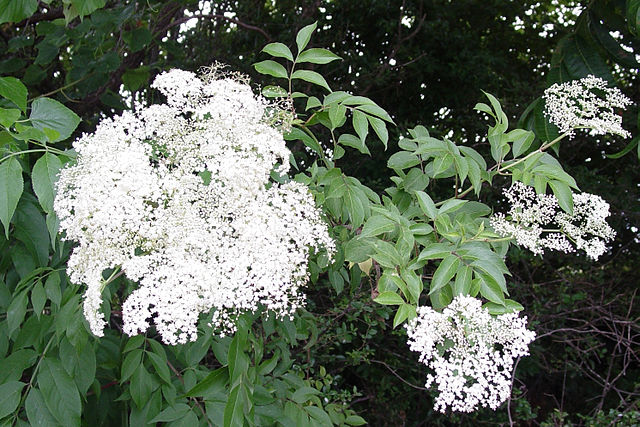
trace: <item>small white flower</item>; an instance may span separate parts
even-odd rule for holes
[[[545,114],[550,122],[558,126],[562,133],[567,133],[572,136],[576,128],[589,128],[596,134],[614,134],[627,138],[632,135],[622,127],[622,118],[615,109],[626,109],[632,102],[618,88],[609,88],[605,80],[589,75],[588,77],[560,84],[556,83],[546,90],[543,96],[545,103]]]
[[[499,212],[490,218],[490,224],[498,235],[513,237],[519,245],[531,250],[535,254],[543,254],[545,249],[561,251],[567,253],[577,250],[584,250],[589,258],[596,260],[607,251],[606,243],[612,240],[617,233],[607,224],[606,219],[609,215],[609,204],[599,196],[587,193],[573,194],[574,209],[572,216],[560,210],[557,200],[554,195],[536,194],[533,188],[526,186],[520,182],[515,182],[511,187],[503,192],[510,203],[509,218]]]
[[[511,376],[516,358],[528,355],[528,345],[535,339],[535,332],[526,329],[526,318],[520,318],[515,312],[492,317],[487,310],[482,308],[480,301],[469,296],[457,296],[440,314],[429,307],[418,307],[418,315],[406,326],[410,349],[420,353],[419,360],[431,369],[431,373],[427,377],[426,387],[430,387],[435,383],[439,393],[435,403],[435,409],[445,413],[448,408],[454,411],[467,412],[475,411],[480,406],[495,409],[510,396],[511,384]]]
[[[213,71],[201,78],[190,72],[174,70],[159,75],[152,85],[167,97],[167,104],[154,105],[101,122],[93,134],[85,135],[73,143],[78,155],[77,163],[62,170],[57,186],[55,208],[66,238],[77,242],[67,266],[72,282],[86,284],[84,312],[94,334],[102,335],[106,323],[101,311],[104,270],[120,266],[125,276],[139,285],[123,303],[123,330],[130,335],[145,332],[153,322],[165,342],[171,345],[197,339],[197,322],[200,314],[213,311],[212,325],[222,334],[235,331],[234,318],[240,313],[264,307],[279,316],[289,316],[305,301],[301,289],[308,279],[307,264],[310,251],[325,248],[331,255],[335,247],[312,196],[304,185],[294,182],[280,185],[270,181],[270,171],[288,172],[290,154],[280,130],[272,126],[273,106],[260,96],[256,96],[245,81],[226,77],[216,78]]]

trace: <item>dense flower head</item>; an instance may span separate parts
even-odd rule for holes
[[[622,118],[615,109],[624,109],[632,103],[618,88],[609,88],[605,80],[589,75],[588,77],[560,84],[556,83],[545,91],[543,97],[545,101],[545,114],[549,121],[559,127],[562,133],[567,133],[572,136],[576,128],[589,128],[596,134],[614,134],[626,138],[631,136],[629,132],[622,128]]]
[[[101,336],[106,322],[101,312],[104,270],[118,268],[138,286],[123,303],[123,330],[131,335],[147,331],[152,321],[166,343],[183,343],[197,338],[197,320],[201,313],[212,312],[212,324],[221,334],[233,332],[235,315],[262,307],[288,317],[304,302],[300,288],[308,279],[307,262],[311,250],[333,252],[334,246],[312,196],[304,185],[294,182],[280,184],[270,181],[271,172],[287,173],[290,155],[280,129],[274,125],[274,106],[254,93],[245,80],[218,73],[214,70],[200,76],[183,70],[173,70],[159,75],[152,85],[166,96],[166,103],[150,106],[109,119],[102,120],[93,134],[85,134],[73,144],[78,154],[77,163],[62,170],[57,186],[55,209],[67,239],[78,241],[67,266],[72,282],[86,284],[84,312],[94,334]]]
[[[610,213],[609,204],[597,195],[586,193],[573,194],[573,213],[569,214],[559,209],[558,201],[554,195],[536,194],[534,189],[518,181],[503,192],[510,204],[508,217],[501,213],[494,214],[490,220],[490,224],[498,235],[513,237],[518,244],[530,250],[535,254],[543,254],[545,249],[561,251],[567,253],[577,250],[584,250],[589,258],[596,260],[607,251],[606,243],[612,240],[617,233],[605,222]]]
[[[438,312],[427,306],[417,308],[417,317],[407,324],[408,343],[411,350],[420,353],[419,360],[427,366],[431,372],[427,377],[426,388],[435,384],[439,393],[435,402],[435,409],[445,413],[448,408],[454,411],[469,412],[477,410],[479,406],[495,409],[509,397],[511,388],[511,377],[515,361],[519,357],[528,355],[528,345],[535,339],[535,332],[526,329],[526,317],[520,318],[517,313],[511,313],[493,316],[484,308],[478,299],[468,296],[457,296],[442,312]]]

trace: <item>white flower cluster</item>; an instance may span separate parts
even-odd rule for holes
[[[516,182],[503,192],[510,204],[509,218],[500,213],[493,215],[490,220],[490,224],[498,235],[514,237],[518,244],[530,250],[535,254],[542,254],[545,249],[562,251],[568,254],[576,249],[585,251],[588,257],[596,260],[607,250],[606,243],[612,240],[617,233],[607,224],[606,219],[609,215],[609,204],[597,195],[587,193],[573,194],[574,207],[572,216],[561,210],[554,195],[537,194],[532,187],[527,186],[520,182]]]
[[[572,137],[575,129],[582,128],[592,129],[595,134],[615,134],[626,138],[631,136],[629,132],[622,128],[622,118],[615,109],[624,109],[633,102],[618,90],[620,89],[607,87],[607,81],[590,75],[588,77],[560,84],[554,84],[545,91],[543,97],[545,101],[545,114],[549,121],[557,125],[562,133],[566,132]]]
[[[520,318],[517,313],[504,314],[494,317],[482,306],[480,300],[467,296],[458,296],[440,313],[429,307],[419,307],[417,316],[406,326],[410,349],[420,353],[419,360],[431,369],[432,373],[427,376],[426,388],[435,383],[439,392],[435,404],[435,409],[444,413],[449,407],[452,411],[468,412],[475,411],[480,406],[495,409],[509,397],[511,388],[511,377],[515,359],[528,354],[528,345],[535,339],[535,332],[526,329],[526,317]]]
[[[55,209],[67,239],[79,242],[67,263],[71,281],[87,285],[83,310],[94,334],[101,336],[106,322],[100,309],[105,282],[102,277],[104,270],[120,267],[127,278],[139,285],[123,303],[123,330],[131,335],[147,331],[152,321],[166,343],[173,344],[196,340],[198,315],[214,310],[212,323],[222,334],[235,331],[234,318],[239,313],[265,307],[280,316],[290,315],[304,302],[300,288],[308,279],[307,264],[310,250],[334,252],[334,244],[310,193],[304,185],[294,182],[279,185],[270,181],[270,172],[286,173],[290,154],[280,130],[271,126],[273,105],[253,93],[246,82],[211,72],[201,78],[191,72],[172,70],[157,77],[152,85],[167,97],[166,104],[154,105],[101,122],[93,134],[83,136],[73,144],[79,156],[76,164],[62,170],[57,186]]]

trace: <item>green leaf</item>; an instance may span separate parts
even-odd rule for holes
[[[277,78],[282,78],[287,79],[288,75],[286,69],[280,64],[274,61],[270,60],[266,60],[253,64],[253,65],[257,72],[262,73],[260,74],[270,75]]]
[[[206,377],[187,392],[185,396],[192,397],[199,397],[204,396],[216,390],[224,390],[225,383],[229,379],[227,367],[221,367],[209,373]],[[276,362],[277,364],[277,357]]]
[[[357,106],[356,109],[375,116],[384,120],[390,123],[394,123],[393,119],[389,115],[386,111],[377,105],[373,103],[369,104],[365,104]]]
[[[423,213],[432,220],[434,220],[438,214],[438,210],[435,205],[433,201],[429,195],[423,191],[414,191],[419,205]]]
[[[168,367],[166,356],[165,354],[160,355],[154,352],[147,352],[146,354],[151,361],[154,367],[156,372],[160,378],[168,384],[171,384],[171,374]]]
[[[626,15],[628,27],[631,33],[636,36],[640,35],[640,1],[636,0],[628,0],[626,6]]]
[[[387,162],[387,166],[392,169],[399,170],[406,169],[414,166],[420,163],[420,159],[415,154],[405,151],[399,151],[391,156]]]
[[[29,120],[35,128],[42,130],[46,128],[52,129],[58,132],[60,136],[51,142],[55,142],[63,140],[69,137],[79,124],[80,118],[72,111],[59,102],[49,98],[41,97],[32,102]]]
[[[426,188],[429,183],[429,177],[418,168],[412,168],[408,173],[403,182],[404,190],[409,193],[417,191],[422,191]]]
[[[182,418],[186,416],[191,410],[190,406],[184,403],[176,403],[176,404],[165,409],[148,422],[150,423],[167,422],[175,421]]]
[[[49,235],[44,218],[36,205],[27,199],[22,199],[18,204],[14,217],[14,221],[15,227],[14,236],[23,243],[35,259],[39,262],[39,266],[45,267],[49,261]]]
[[[502,290],[496,281],[492,280],[491,276],[485,274],[481,274],[480,287],[480,294],[487,299],[492,302],[503,305],[505,301],[504,294]]]
[[[277,98],[286,97],[288,94],[287,90],[279,86],[271,85],[267,86],[265,86],[262,90],[262,95],[268,98]]]
[[[301,129],[296,127],[292,127],[288,133],[284,134],[284,139],[288,141],[295,140],[300,140],[308,147],[321,156],[325,155],[319,143],[312,138],[311,136]]]
[[[66,426],[80,426],[80,416],[82,407],[79,393],[73,380],[63,368],[60,361],[49,358],[44,358],[41,364],[41,368],[38,373],[38,381],[46,406],[59,423]]]
[[[15,122],[20,117],[21,113],[19,109],[8,109],[0,108],[0,125],[1,125],[7,128],[11,127]]]
[[[368,133],[368,123],[367,118],[365,114],[357,110],[353,110],[352,122],[354,129],[361,140],[364,144],[364,142]]]
[[[374,300],[376,302],[383,305],[400,305],[405,303],[403,299],[396,292],[386,291],[378,295]]]
[[[359,151],[364,154],[371,155],[369,150],[364,143],[363,139],[362,139],[350,134],[341,134],[337,142],[342,145],[351,147],[355,148]]]
[[[246,337],[241,333],[236,333],[229,348],[228,355],[228,362],[229,374],[231,385],[235,385],[240,378],[248,371],[249,365],[249,359],[244,350],[244,347],[246,343]]]
[[[301,53],[298,57],[296,62],[307,62],[317,64],[326,64],[332,62],[332,61],[342,59],[337,55],[328,50],[319,48],[311,48]]]
[[[381,119],[370,116],[366,116],[369,122],[374,130],[376,134],[383,144],[386,150],[389,137],[388,136],[388,132],[385,123]]]
[[[341,126],[345,121],[346,111],[346,107],[342,105],[338,104],[330,105],[329,112],[329,119],[332,126],[332,130],[336,128]]]
[[[246,403],[246,393],[244,385],[241,383],[234,387],[231,391],[224,409],[224,421],[223,423],[224,427],[243,427],[244,423],[244,411]]]
[[[287,46],[282,43],[277,42],[275,43],[270,43],[265,46],[262,51],[272,56],[273,57],[277,57],[284,58],[292,62],[293,62],[293,56],[290,50]]]
[[[57,272],[53,272],[47,276],[45,283],[45,291],[48,298],[50,300],[55,304],[59,306],[61,301],[60,276]]]
[[[27,304],[28,300],[26,291],[23,291],[17,296],[12,300],[7,310],[7,329],[6,331],[7,335],[11,335],[14,331],[18,329],[23,320],[26,313]]]
[[[469,295],[471,289],[472,275],[473,269],[465,265],[463,265],[457,271],[455,280],[454,285],[452,290],[454,295]]]
[[[27,89],[21,81],[13,77],[0,77],[0,96],[5,98],[14,103],[22,112],[26,112],[27,98],[28,93]],[[7,0],[11,2],[18,3],[11,0]],[[0,6],[2,1],[0,0]]]
[[[33,15],[37,8],[38,4],[38,0],[0,0],[0,24],[7,22],[16,23]]]
[[[151,31],[147,28],[143,27],[133,28],[131,31],[125,31],[122,36],[122,38],[129,47],[130,51],[133,53],[143,50],[146,46],[150,44],[152,40],[152,35]]]
[[[332,92],[328,84],[322,75],[314,71],[306,70],[297,70],[291,75],[292,79],[298,79],[306,81],[322,87],[326,89],[330,92]]]
[[[302,404],[306,402],[313,396],[321,394],[320,391],[312,387],[305,386],[296,390],[293,394],[291,399],[297,403]]]
[[[150,77],[149,66],[143,66],[135,69],[128,69],[122,76],[122,81],[126,89],[132,92],[134,92],[146,85]]]
[[[535,138],[535,134],[533,132],[520,129],[515,129],[507,134],[513,142],[512,151],[514,159],[528,150]]]
[[[5,230],[5,235],[8,240],[9,236],[9,225],[17,206],[19,200],[22,194],[24,184],[22,174],[22,169],[16,157],[13,157],[0,163],[0,220],[4,226]]]
[[[374,215],[369,218],[364,225],[360,234],[361,238],[378,236],[378,235],[393,231],[395,228],[395,222],[385,216],[381,215]]]
[[[636,136],[626,147],[619,152],[612,154],[606,155],[608,158],[613,159],[617,159],[622,157],[633,150],[638,144],[640,140],[640,136]]]
[[[415,317],[416,313],[416,308],[409,304],[402,304],[398,309],[394,317],[393,324],[394,329],[399,325],[409,318]]]
[[[131,379],[129,386],[129,390],[132,399],[138,408],[142,409],[150,399],[153,388],[152,377],[145,368],[143,364],[139,364]]]
[[[26,414],[31,426],[41,427],[64,426],[57,422],[47,407],[42,394],[38,388],[32,388],[29,393],[26,399],[25,404]]]
[[[142,363],[142,357],[145,352],[141,349],[136,349],[128,353],[123,362],[121,367],[121,371],[120,382],[123,383],[133,375],[136,370]]]
[[[447,285],[456,273],[460,264],[460,258],[452,254],[450,254],[443,259],[434,274],[431,282],[429,296]]]
[[[39,318],[43,310],[47,300],[46,293],[42,284],[39,280],[33,287],[31,293],[31,301],[35,315]]]
[[[298,49],[298,54],[300,55],[307,45],[310,40],[312,33],[316,30],[317,26],[317,22],[306,26],[299,30],[296,36],[296,42]]]
[[[368,422],[361,417],[357,415],[350,415],[345,419],[345,423],[352,426],[357,426],[364,425]]]
[[[25,385],[25,383],[17,381],[11,381],[0,385],[0,419],[14,412],[20,402],[21,392]]]
[[[554,180],[550,180],[549,184],[552,190],[558,201],[559,206],[566,212],[571,215],[573,212],[573,195],[569,187],[566,183],[560,181]]]
[[[485,303],[482,308],[486,308],[490,314],[495,315],[499,315],[509,313],[522,311],[524,308],[522,305],[515,301],[509,299],[505,299],[504,304],[499,304],[492,302]]]
[[[40,204],[45,212],[49,213],[53,212],[54,190],[54,186],[57,181],[57,175],[62,167],[62,163],[56,155],[47,152],[37,160],[32,171],[32,183],[34,191],[38,198]]]
[[[90,14],[96,10],[101,8],[105,6],[107,0],[71,0],[71,3],[80,17],[86,16]]]

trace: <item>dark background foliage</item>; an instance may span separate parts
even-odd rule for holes
[[[571,1],[567,0],[461,0],[209,1],[24,1],[22,10],[12,10],[11,1],[0,1],[0,75],[18,77],[27,85],[30,99],[45,94],[65,104],[83,119],[75,134],[92,131],[99,119],[156,99],[157,94],[148,87],[157,73],[175,67],[194,71],[217,60],[251,76],[257,85],[273,83],[253,70],[251,64],[266,58],[259,52],[266,43],[276,40],[291,45],[299,28],[317,20],[319,29],[310,44],[329,49],[344,59],[322,67],[330,87],[370,97],[389,112],[399,126],[393,130],[389,150],[376,145],[371,158],[349,151],[340,166],[380,193],[390,182],[385,160],[397,148],[396,139],[417,124],[487,153],[486,122],[472,107],[483,98],[481,89],[497,96],[512,121],[549,133],[536,101],[547,85],[593,74],[609,79],[637,103],[640,99],[635,52],[639,50],[637,2],[618,0]],[[499,410],[452,416],[433,413],[432,394],[422,389],[425,373],[407,347],[402,331],[391,331],[388,310],[371,302],[375,284],[369,280],[353,281],[337,295],[335,282],[323,273],[309,291],[309,312],[315,315],[318,333],[312,346],[306,338],[291,340],[291,359],[311,378],[321,368],[330,376],[335,399],[347,402],[373,425],[476,425],[480,424],[561,425],[568,423],[602,425],[638,415],[640,376],[637,288],[640,253],[638,229],[640,222],[638,159],[634,151],[612,159],[608,155],[622,151],[630,141],[580,136],[561,144],[558,154],[567,171],[575,176],[583,191],[602,195],[612,205],[612,225],[619,233],[610,253],[595,264],[573,255],[538,258],[517,250],[509,254],[512,296],[523,304],[539,338],[532,347],[532,355],[519,363],[512,400]],[[87,409],[119,396],[102,367],[101,400],[89,400]],[[637,106],[625,115],[625,127],[637,136]],[[100,345],[105,354],[118,348],[113,336]],[[121,416],[116,412],[96,421],[118,425]],[[8,243],[3,242],[3,270],[11,263]],[[219,366],[215,358],[203,358],[200,365],[213,370]],[[300,145],[293,144],[299,158],[307,156]],[[484,197],[499,204],[497,191]],[[496,188],[509,183],[495,181]],[[430,192],[446,191],[435,186]]]

